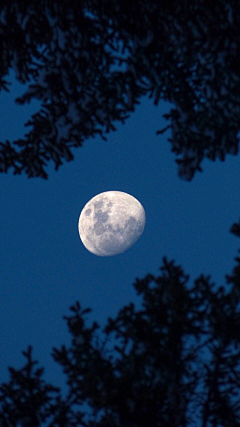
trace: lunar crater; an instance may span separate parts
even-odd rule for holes
[[[103,201],[96,201],[94,204],[94,208],[97,209],[101,208],[103,204]]]
[[[94,230],[97,236],[98,236],[104,233],[104,227],[102,223],[101,222],[97,222],[94,226]]]
[[[108,219],[108,212],[106,211],[102,212],[101,208],[100,210],[96,212],[94,217],[97,221],[102,222],[106,222]]]

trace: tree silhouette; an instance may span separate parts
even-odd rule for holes
[[[240,23],[239,2],[219,0],[210,4],[204,0],[162,2],[137,0],[129,2],[112,0],[52,1],[41,0],[32,2],[13,0],[2,4],[0,11],[0,89],[9,91],[6,77],[10,68],[14,69],[17,80],[29,85],[24,94],[16,100],[20,105],[29,102],[34,98],[41,100],[43,106],[26,124],[32,128],[23,140],[0,142],[0,172],[8,172],[11,167],[15,174],[25,173],[29,176],[47,178],[46,167],[51,159],[57,170],[64,160],[73,160],[72,148],[82,145],[85,140],[98,134],[104,139],[109,131],[114,130],[114,121],[124,122],[143,96],[150,96],[156,105],[162,100],[170,101],[174,107],[164,117],[171,122],[166,128],[159,130],[159,135],[170,127],[173,135],[169,140],[177,157],[180,177],[191,180],[204,158],[224,160],[227,153],[238,154],[240,114],[239,69]],[[20,369],[9,368],[10,381],[0,385],[0,427],[145,427],[151,426],[172,427],[235,427],[240,425],[240,319],[239,310],[240,288],[240,257],[236,257],[237,264],[231,275],[226,276],[227,286],[215,289],[208,276],[202,275],[191,284],[183,269],[164,257],[159,277],[148,275],[133,284],[142,302],[142,308],[137,311],[132,303],[122,308],[115,319],[110,318],[101,334],[97,322],[87,327],[85,317],[91,310],[82,308],[78,301],[70,308],[71,314],[65,317],[72,340],[69,347],[54,348],[52,355],[65,374],[68,390],[66,398],[59,388],[45,382],[42,368],[38,368],[30,347],[23,353],[27,363]],[[231,231],[240,238],[240,223],[233,225]]]
[[[16,175],[25,172],[29,177],[39,176],[47,179],[46,166],[51,159],[57,170],[64,160],[73,160],[72,148],[80,146],[85,140],[98,134],[105,140],[107,132],[115,129],[114,121],[124,122],[143,96],[150,96],[157,105],[161,99],[174,104],[169,113],[163,116],[171,122],[166,128],[159,130],[159,135],[170,127],[172,151],[176,153],[180,178],[191,180],[197,170],[201,170],[201,163],[204,158],[224,160],[227,153],[238,154],[240,120],[239,63],[240,41],[239,29],[240,21],[240,9],[238,0],[221,0],[208,2],[204,0],[193,0],[190,5],[187,0],[166,2],[135,0],[130,2],[113,0],[53,1],[40,0],[36,2],[14,1],[2,3],[0,13],[1,55],[0,89],[8,90],[7,74],[13,67],[17,80],[28,84],[28,89],[15,101],[22,105],[34,98],[41,100],[42,108],[25,124],[32,128],[22,140],[0,142],[0,172],[7,172],[11,167]]]
[[[215,288],[209,277],[202,275],[190,285],[189,278],[180,267],[164,258],[160,276],[156,277],[150,274],[142,279],[137,279],[134,285],[137,293],[142,299],[141,309],[137,311],[133,303],[122,308],[115,319],[109,318],[103,333],[99,334],[99,326],[95,321],[89,328],[86,324],[85,316],[92,310],[82,309],[79,301],[70,308],[71,314],[65,317],[72,339],[69,347],[54,348],[52,355],[55,361],[60,364],[66,377],[68,389],[66,397],[62,397],[60,389],[46,383],[43,379],[43,369],[36,368],[36,361],[33,361],[31,347],[24,353],[28,363],[20,370],[10,368],[10,382],[0,385],[0,427],[9,427],[19,425],[26,427],[46,426],[51,427],[148,427],[148,425],[166,427],[198,426],[205,427],[235,427],[240,425],[240,342],[239,338],[240,322],[239,304],[240,284],[240,257],[231,276],[226,276],[228,286]],[[239,236],[240,223],[233,226],[232,232]]]

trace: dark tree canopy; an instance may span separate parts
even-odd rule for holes
[[[38,368],[32,356],[32,347],[23,353],[27,360],[26,365],[21,369],[9,368],[10,380],[0,386],[0,427],[10,427],[18,425],[25,427],[144,427],[237,427],[240,423],[240,342],[239,338],[240,324],[239,298],[240,292],[240,257],[231,275],[226,276],[227,284],[225,288],[214,286],[209,277],[202,275],[191,284],[188,277],[180,267],[164,258],[159,277],[149,274],[145,278],[136,280],[134,286],[142,301],[141,308],[138,312],[132,302],[121,310],[115,319],[109,319],[101,335],[98,333],[99,325],[95,322],[88,328],[85,318],[90,309],[83,310],[78,302],[70,308],[71,314],[65,317],[72,339],[69,347],[54,348],[52,355],[55,361],[60,364],[66,377],[68,392],[64,398],[60,389],[44,382],[42,368]],[[234,225],[232,230],[236,235],[240,234],[240,223]]]
[[[17,80],[28,84],[28,89],[16,101],[21,104],[28,102],[33,98],[41,99],[42,107],[26,124],[32,128],[23,139],[11,142],[7,140],[0,142],[0,171],[6,172],[12,167],[15,174],[24,172],[30,177],[40,176],[47,179],[46,166],[52,159],[57,170],[64,160],[73,160],[72,148],[79,146],[88,138],[100,134],[104,139],[109,131],[114,130],[114,121],[124,122],[143,96],[151,96],[156,106],[160,100],[170,101],[173,105],[169,113],[163,116],[171,123],[166,127],[171,129],[171,139],[172,151],[176,153],[180,177],[191,180],[197,170],[201,170],[201,163],[204,158],[224,160],[227,153],[237,154],[240,132],[240,71],[239,64],[240,42],[240,6],[238,0],[219,0],[210,2],[205,0],[151,1],[140,0],[126,1],[111,0],[53,1],[41,0],[36,1],[14,0],[1,3],[0,14],[0,89],[8,90],[7,77],[10,68],[14,69]]]

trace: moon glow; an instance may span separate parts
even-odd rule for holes
[[[99,194],[92,198],[84,207],[79,217],[78,228],[81,241],[87,250],[98,256],[110,256],[119,254],[126,251],[129,248],[139,239],[144,230],[146,219],[144,208],[138,200],[129,194],[119,191],[108,191]]]

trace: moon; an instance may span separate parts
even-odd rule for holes
[[[144,230],[146,219],[145,211],[142,205],[136,198],[124,192],[118,191],[108,191],[99,194],[92,198],[83,208],[79,218],[78,228],[81,241],[88,251],[98,256],[113,256],[124,252],[132,246],[140,237]]]

